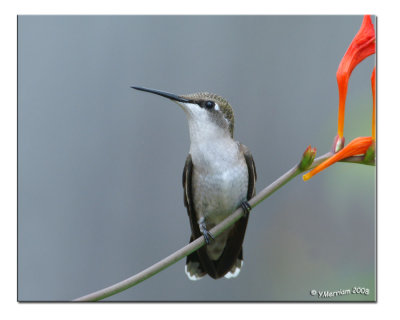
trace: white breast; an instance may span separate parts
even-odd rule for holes
[[[235,166],[231,166],[223,168],[219,171],[209,172],[204,172],[194,169],[193,182],[193,188],[195,209],[199,219],[201,217],[205,217],[207,225],[214,225],[220,222],[236,209],[246,197],[248,184],[248,176],[247,167],[244,161],[242,163],[238,162]]]
[[[204,217],[207,228],[209,230],[224,219],[236,209],[238,208],[242,201],[246,200],[248,187],[248,169],[243,154],[239,153],[238,143],[231,139],[219,139],[221,140],[206,143],[202,145],[198,145],[195,149],[191,148],[191,152],[193,164],[192,186],[194,203],[197,219]],[[207,250],[210,257],[215,260],[218,259],[224,249],[229,230],[220,235],[211,245],[207,246]]]

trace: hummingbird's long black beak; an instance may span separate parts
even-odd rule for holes
[[[153,89],[146,88],[133,86],[131,88],[142,91],[148,92],[168,98],[175,101],[189,103],[190,101],[190,100],[183,98],[177,95],[166,92],[161,91]]]

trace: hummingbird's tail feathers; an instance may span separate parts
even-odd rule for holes
[[[227,279],[236,278],[239,274],[243,265],[243,261],[242,248],[239,255],[239,256],[235,263],[232,267],[229,272],[224,275],[225,278]]]
[[[195,281],[202,279],[206,274],[203,270],[202,272],[202,270],[199,262],[193,262],[189,261],[185,266],[185,272],[187,276],[190,280]]]
[[[231,269],[224,277],[227,279],[236,278],[239,274],[243,265],[243,260],[237,259],[236,263],[235,264]]]

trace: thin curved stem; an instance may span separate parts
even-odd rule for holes
[[[101,300],[116,294],[138,284],[160,272],[200,248],[205,244],[204,237],[200,237],[158,262],[144,270],[120,282],[100,290],[81,297],[74,300],[75,301],[96,301]],[[253,208],[263,201],[288,182],[304,171],[300,170],[297,164],[296,165],[252,198],[249,203]],[[216,226],[209,231],[216,237],[231,226],[243,216],[243,210],[240,206],[237,210]],[[330,157],[333,153],[329,152],[317,158],[306,171],[312,169]],[[349,162],[363,164],[363,156],[357,156],[344,159],[340,162]]]

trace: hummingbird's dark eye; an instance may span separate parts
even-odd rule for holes
[[[212,109],[215,105],[216,104],[212,101],[206,101],[205,103],[205,107],[208,109]]]

